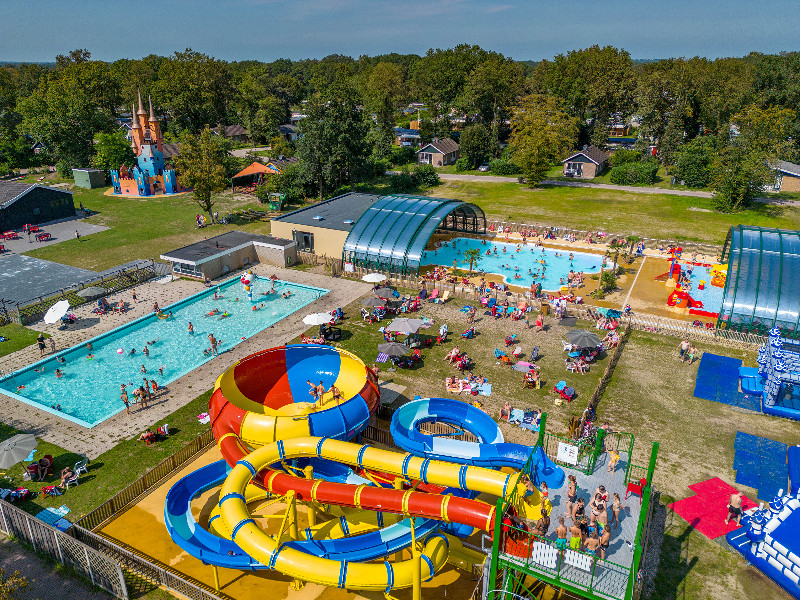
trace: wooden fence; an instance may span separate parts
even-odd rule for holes
[[[97,529],[127,506],[137,500],[148,491],[189,461],[196,455],[203,451],[215,442],[212,431],[207,430],[188,444],[150,470],[137,480],[110,499],[102,504],[79,520],[76,524],[86,529],[93,530]]]
[[[13,536],[29,545],[37,552],[72,569],[95,585],[107,591],[116,597],[125,600],[129,598],[128,592],[120,564],[114,559],[58,529],[49,525],[6,501],[0,500],[0,530],[9,537]]]

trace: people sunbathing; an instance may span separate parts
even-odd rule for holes
[[[444,358],[443,360],[445,360],[450,363],[454,363],[458,357],[460,353],[458,346],[455,346]]]

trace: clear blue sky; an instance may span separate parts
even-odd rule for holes
[[[430,47],[448,48],[460,43],[476,44],[520,60],[536,60],[594,44],[624,47],[635,58],[742,56],[751,51],[770,53],[799,49],[800,0],[333,0],[167,0],[162,2],[102,0],[0,0],[0,61],[53,61],[56,54],[87,47],[96,59],[138,58],[151,53],[167,55],[187,47],[227,60],[260,60],[318,58],[335,53],[356,56],[393,52],[422,54]]]

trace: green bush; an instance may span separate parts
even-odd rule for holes
[[[612,168],[610,174],[610,179],[613,184],[622,185],[646,185],[655,183],[658,166],[654,161],[647,161],[635,163],[625,163],[619,166]]]
[[[611,157],[609,161],[612,168],[620,166],[624,164],[639,162],[641,159],[641,155],[638,151],[634,150],[618,149]]]
[[[61,160],[56,165],[56,169],[59,174],[64,178],[73,178],[72,171],[72,167],[68,162]]]
[[[392,164],[400,166],[416,161],[417,156],[415,150],[407,146],[402,147],[394,147],[392,150],[391,160]]]
[[[458,159],[455,163],[455,169],[457,172],[461,172],[469,170],[471,166],[469,159],[463,157]]]
[[[414,179],[407,169],[405,169],[398,174],[392,175],[389,180],[389,185],[392,192],[401,193],[406,193],[411,191],[416,187]]]
[[[386,159],[377,159],[372,162],[373,172],[374,176],[379,177],[384,176],[389,167],[389,161]]]
[[[425,187],[432,187],[440,184],[440,179],[438,174],[432,165],[423,164],[416,167],[413,173],[413,180],[418,186]]]
[[[509,175],[515,175],[521,172],[520,167],[514,163],[507,160],[497,159],[490,162],[490,170],[493,174],[506,176]]]

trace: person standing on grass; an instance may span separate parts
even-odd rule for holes
[[[723,522],[727,525],[732,518],[736,520],[737,525],[739,525],[742,513],[742,493],[738,490],[734,490],[733,494],[730,497],[728,505],[728,514]]]
[[[691,345],[688,339],[684,338],[680,343],[678,347],[679,351],[680,362],[683,363],[685,362],[687,352],[690,350]]]
[[[80,241],[81,236],[78,230],[75,230],[75,236],[78,241]]]

